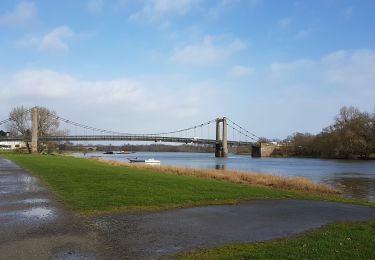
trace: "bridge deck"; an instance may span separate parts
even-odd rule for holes
[[[144,141],[163,142],[178,143],[182,143],[189,144],[187,143],[204,144],[216,144],[216,140],[210,139],[185,138],[177,137],[152,136],[136,135],[77,135],[75,136],[47,136],[39,137],[40,141],[98,141]],[[234,141],[228,140],[228,145],[243,146],[257,146],[258,144],[254,142]],[[0,141],[31,141],[31,139],[25,139],[22,137],[0,137]]]

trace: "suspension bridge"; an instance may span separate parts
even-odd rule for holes
[[[123,133],[114,131],[106,130],[78,123],[61,117],[53,113],[49,113],[48,116],[58,121],[76,129],[78,128],[84,131],[84,133],[78,134],[71,134],[71,130],[63,132],[59,131],[53,134],[41,134],[40,127],[40,109],[37,107],[30,109],[31,115],[31,134],[25,135],[13,135],[0,137],[0,141],[18,141],[31,142],[31,149],[33,153],[38,153],[39,142],[54,142],[77,141],[137,141],[173,143],[195,144],[206,145],[212,145],[215,149],[215,157],[227,157],[228,153],[228,146],[246,146],[251,147],[252,157],[261,157],[265,153],[266,145],[259,142],[259,137],[239,125],[227,117],[216,118],[206,122],[187,128],[174,131],[158,133],[138,134]],[[215,138],[210,138],[209,133],[205,139],[202,135],[197,137],[200,128],[202,134],[204,127],[214,126],[214,130]],[[8,118],[0,122],[0,126],[9,123],[12,119]],[[228,140],[228,127],[232,132],[232,140]],[[239,137],[235,141],[235,132]]]

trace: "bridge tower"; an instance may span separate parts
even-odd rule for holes
[[[31,148],[32,153],[37,153],[38,151],[38,137],[39,133],[38,128],[39,115],[39,111],[37,107],[33,107],[35,108],[32,108],[32,123]]]
[[[227,157],[228,153],[227,134],[227,121],[226,117],[222,117],[224,118],[217,118],[216,121],[216,136],[215,153],[215,157]],[[220,131],[220,125],[222,122],[222,131]],[[222,132],[222,134],[219,133]]]

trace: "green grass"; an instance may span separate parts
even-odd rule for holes
[[[243,185],[222,181],[186,176],[179,176],[171,174],[158,173],[148,170],[137,169],[111,165],[91,160],[70,157],[21,154],[3,154],[2,156],[10,159],[22,167],[30,171],[41,179],[43,183],[55,192],[60,200],[68,207],[79,213],[85,214],[105,212],[146,210],[155,210],[167,208],[233,203],[251,199],[272,199],[291,198],[325,200],[373,205],[367,202],[347,199],[336,196],[322,196],[281,190],[265,187]]]
[[[328,225],[317,230],[311,231],[303,235],[297,237],[260,243],[230,245],[218,248],[207,250],[202,250],[176,256],[177,259],[272,259],[375,259],[375,221],[370,222],[342,223]]]
[[[42,179],[45,185],[49,186],[67,206],[79,212],[84,213],[99,211],[134,210],[141,209],[148,210],[163,208],[209,204],[232,203],[242,200],[254,198],[280,198],[293,197],[293,193],[269,188],[252,187],[225,182],[192,177],[171,175],[172,174],[155,173],[151,171],[114,166],[90,160],[69,157],[33,155],[10,155],[5,156]]]

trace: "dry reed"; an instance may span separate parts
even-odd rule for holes
[[[285,190],[300,191],[318,194],[335,194],[340,193],[340,191],[328,185],[324,184],[316,183],[306,178],[300,177],[284,177],[267,174],[251,172],[232,171],[222,170],[206,169],[184,168],[168,166],[137,164],[107,160],[99,158],[95,158],[95,160],[108,164],[116,166],[123,166],[131,168],[145,169],[160,173],[166,173],[179,175],[200,177],[218,180],[223,180],[236,183],[260,186],[267,186]]]

